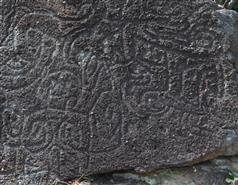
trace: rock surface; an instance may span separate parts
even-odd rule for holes
[[[236,155],[232,157],[220,158],[197,165],[190,167],[170,169],[156,171],[152,173],[146,174],[139,174],[131,172],[117,173],[108,174],[99,176],[87,177],[86,180],[76,180],[68,185],[238,185],[238,159]]]
[[[237,15],[231,11],[225,12],[209,0],[147,0],[40,0],[0,0],[0,118],[0,184],[17,183],[23,185],[44,185],[55,179],[68,180],[84,175],[131,169],[142,172],[164,167],[189,165],[222,155],[232,155],[237,153],[238,95],[237,68],[238,38],[236,31],[238,19]]]

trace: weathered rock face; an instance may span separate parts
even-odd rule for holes
[[[229,15],[225,15],[209,0],[146,0],[106,0],[1,0],[0,51],[0,109],[1,113],[0,132],[0,182],[6,184],[13,179],[22,184],[48,184],[50,179],[59,178],[64,180],[84,175],[117,170],[134,169],[138,171],[146,171],[163,167],[187,165],[217,156],[236,152],[238,109],[238,89],[236,55],[237,49],[234,45],[235,32],[233,28],[238,18],[232,15],[232,21],[223,22],[230,19]]]
[[[164,169],[145,174],[139,174],[131,172],[115,173],[101,175],[97,175],[88,177],[84,180],[82,178],[73,182],[69,182],[69,185],[236,185],[238,182],[237,174],[238,166],[238,159],[236,155],[236,157],[232,156],[232,157],[217,158],[217,159],[210,161],[204,162],[200,164],[189,167],[170,169]]]

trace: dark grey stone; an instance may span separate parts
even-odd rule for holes
[[[238,20],[236,13],[224,14],[214,2],[206,0],[65,0],[0,0],[0,118],[0,183],[31,184],[48,184],[50,179],[66,180],[84,175],[131,169],[142,172],[164,167],[189,165],[221,155],[229,154],[236,150],[238,115],[237,49],[237,34],[234,30]]]

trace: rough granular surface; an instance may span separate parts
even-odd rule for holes
[[[233,28],[234,16],[224,15],[214,3],[208,0],[56,0],[0,0],[0,172],[0,184],[42,185],[49,184],[50,180],[57,178],[63,180],[71,179],[83,175],[130,169],[142,172],[164,167],[189,165],[217,156],[236,152],[238,115],[237,51],[238,41]]]

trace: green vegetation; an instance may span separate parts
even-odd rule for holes
[[[238,12],[238,2],[233,8],[234,10]]]
[[[223,4],[227,1],[225,0],[215,0],[216,2],[217,3],[221,5],[225,5]],[[238,12],[238,2],[231,8],[234,10]],[[230,1],[231,1],[232,0],[230,0]]]
[[[226,177],[225,182],[229,185],[236,185],[236,184],[238,181],[238,177],[233,171],[229,171],[228,174],[227,179]]]

